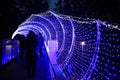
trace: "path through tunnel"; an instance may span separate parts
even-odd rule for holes
[[[23,22],[13,34],[12,37],[13,38],[18,34],[23,34],[21,35],[27,36],[30,30],[34,32],[35,34],[39,36],[40,32],[41,33],[45,40],[45,44],[46,46],[48,45],[48,41],[53,40],[58,42],[58,51],[55,53],[56,61],[61,70],[66,78],[66,79],[71,80],[76,80],[83,79],[81,80],[91,79],[93,80],[98,79],[102,79],[100,80],[107,79],[120,79],[120,62],[119,64],[120,56],[120,45],[118,44],[120,40],[120,30],[119,26],[106,23],[99,20],[87,18],[81,18],[70,16],[60,14],[56,14],[50,11],[49,11],[39,14],[34,14],[30,16],[27,20]]]

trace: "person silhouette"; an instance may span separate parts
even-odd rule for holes
[[[28,73],[28,77],[35,76],[36,72],[36,63],[38,59],[37,52],[36,54],[37,43],[37,39],[35,33],[32,31],[30,31],[27,37],[26,42],[26,60]]]
[[[40,44],[39,42],[40,46],[39,45],[40,49],[39,47],[40,56],[42,56],[43,52],[44,40],[44,39],[41,33],[39,35]]]
[[[25,48],[26,48],[25,44],[26,40],[25,36],[21,34],[18,34],[13,38],[19,40],[20,44],[20,58],[22,58],[24,56],[25,52]]]

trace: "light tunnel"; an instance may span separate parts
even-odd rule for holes
[[[28,32],[31,30],[36,34],[39,36],[39,33],[42,33],[42,35],[45,39],[46,44],[48,40],[57,40],[58,42],[58,51],[56,54],[57,62],[60,68],[64,74],[67,80],[94,80],[98,79],[103,80],[115,79],[116,80],[120,79],[120,62],[119,64],[120,58],[120,44],[119,46],[120,40],[120,28],[116,25],[112,25],[105,22],[103,22],[99,20],[87,18],[79,18],[77,17],[64,15],[60,14],[56,14],[50,11],[49,11],[39,14],[34,14],[32,15],[25,21],[20,25],[19,26],[17,30],[13,33],[12,37],[13,39],[16,34],[22,34],[25,36],[27,36]],[[83,41],[85,45],[80,44],[82,43]]]

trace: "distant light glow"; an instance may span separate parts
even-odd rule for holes
[[[3,44],[2,57],[2,63],[3,65],[9,61],[17,55],[19,54],[19,41],[17,40],[7,39],[9,40],[3,40]]]
[[[83,42],[82,40],[81,45],[84,46],[85,44],[84,40]]]

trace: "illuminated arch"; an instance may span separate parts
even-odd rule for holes
[[[30,30],[34,31],[38,36],[41,32],[47,40],[45,41],[52,40],[58,40],[59,47],[58,49],[58,53],[56,53],[57,61],[58,65],[65,75],[67,75],[69,72],[69,76],[66,76],[67,78],[68,79],[76,79],[74,80],[80,79],[84,80],[89,79],[94,79],[93,75],[98,72],[99,69],[96,66],[100,65],[100,63],[99,59],[102,58],[102,59],[104,58],[99,55],[105,53],[102,50],[101,46],[106,46],[106,42],[105,44],[104,40],[110,41],[109,40],[119,41],[119,34],[117,33],[114,35],[113,36],[108,34],[107,31],[111,30],[111,31],[115,30],[119,32],[120,30],[120,29],[117,25],[115,26],[99,20],[92,19],[88,18],[80,18],[72,16],[63,15],[59,14],[56,14],[50,11],[47,12],[39,14],[35,14],[33,15],[20,25],[17,30],[13,33],[12,37],[13,39],[16,34],[22,34],[26,36],[27,35],[29,30]],[[119,51],[120,45],[115,44],[114,46],[114,50],[117,54]],[[83,47],[80,43],[83,41],[87,44],[85,45],[84,46],[84,50]],[[115,37],[115,39],[112,38],[108,39],[105,37]],[[107,79],[108,78],[104,78],[102,75],[103,79]],[[110,49],[110,53],[113,52]],[[111,55],[111,54],[107,54],[107,55]],[[78,72],[77,74],[77,70],[78,68]],[[119,54],[116,55],[120,56]],[[118,65],[120,65],[119,62]],[[96,76],[95,76],[96,78],[98,77]],[[111,43],[110,46],[112,45]],[[75,77],[70,77],[73,76]],[[109,66],[108,64],[107,66]],[[109,48],[108,49],[109,51]],[[108,60],[109,62],[109,59]]]

